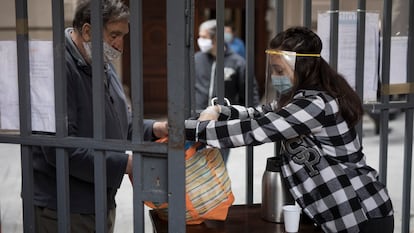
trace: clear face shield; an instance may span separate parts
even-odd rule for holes
[[[268,49],[266,52],[266,90],[265,88],[266,103],[272,103],[279,100],[281,96],[290,92],[294,84],[296,57],[300,56],[313,57],[320,57],[320,54],[300,54],[295,52],[289,51],[285,51],[272,49]]]
[[[271,103],[278,100],[280,96],[287,93],[292,89],[293,83],[294,72],[296,60],[296,52],[285,51],[268,49],[266,52],[266,90],[265,88],[266,103]]]

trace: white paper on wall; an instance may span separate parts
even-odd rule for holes
[[[55,132],[54,88],[53,55],[53,43],[50,41],[29,41],[30,78],[32,127],[33,131]],[[19,130],[19,99],[18,95],[17,58],[16,41],[0,41],[0,70],[2,71],[0,74],[0,129],[7,130]]]
[[[337,69],[339,73],[343,75],[350,85],[355,89],[356,83],[356,43],[357,21],[357,12],[339,12],[338,39],[338,65]],[[374,101],[377,99],[378,77],[379,41],[379,13],[366,13],[365,44],[364,71],[364,86],[363,90],[364,94],[364,101]],[[330,13],[320,13],[318,15],[317,32],[321,39],[323,44],[323,48],[321,54],[325,60],[329,61],[330,33]]]
[[[406,36],[394,36],[396,37],[391,37],[390,60],[390,84],[398,84],[407,83],[407,49],[408,37]]]

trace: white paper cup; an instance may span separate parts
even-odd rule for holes
[[[301,209],[299,206],[293,205],[284,205],[283,208],[284,221],[285,231],[291,233],[298,232],[299,228],[300,217]]]

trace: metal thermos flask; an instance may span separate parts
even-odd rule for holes
[[[280,157],[271,157],[267,159],[266,169],[262,178],[262,203],[261,208],[262,218],[267,221],[279,223],[283,223],[283,212],[282,208],[284,205],[293,204],[295,203],[293,199],[286,186],[281,173],[281,168],[282,162]]]

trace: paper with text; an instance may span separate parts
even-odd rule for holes
[[[338,39],[338,65],[337,69],[339,73],[343,75],[350,85],[355,89],[356,85],[356,53],[357,17],[357,12],[339,12]],[[378,82],[379,54],[379,13],[366,13],[365,42],[364,73],[363,91],[364,93],[363,101],[376,101],[377,97]],[[329,61],[330,35],[330,13],[320,13],[318,16],[317,32],[321,39],[323,44],[323,48],[321,54],[325,60]]]
[[[29,48],[30,76],[31,105],[32,123],[32,130],[36,131],[55,132],[54,86],[53,57],[53,45],[52,41],[29,41]],[[17,56],[16,41],[0,41],[0,70],[3,70],[0,74],[0,129],[5,130],[19,130],[19,100],[18,93]]]

